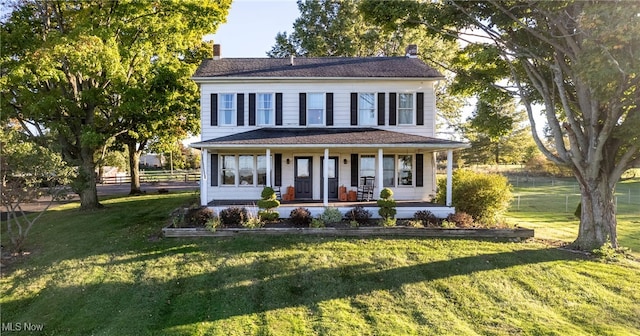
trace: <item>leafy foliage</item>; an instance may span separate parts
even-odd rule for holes
[[[342,214],[339,209],[338,209],[334,207],[325,207],[323,212],[318,216],[318,219],[325,223],[337,223],[341,221],[343,217]]]
[[[376,201],[379,208],[378,213],[383,219],[387,219],[394,218],[397,212],[396,208],[396,201],[392,198],[393,194],[392,190],[388,188],[383,188],[380,193],[380,198]]]
[[[424,226],[430,227],[435,226],[439,223],[439,219],[431,212],[427,210],[420,210],[415,212],[413,218],[417,221],[421,222]]]
[[[200,226],[206,226],[204,225],[215,217],[215,216],[212,210],[207,207],[199,207],[197,208],[189,209],[185,215],[184,220],[186,224]]]
[[[472,216],[464,212],[458,211],[456,211],[456,212],[447,216],[446,220],[451,223],[454,223],[456,227],[465,228],[469,228],[473,227],[474,221]]]
[[[497,222],[502,214],[506,212],[512,198],[511,187],[506,177],[498,174],[491,174],[479,173],[464,169],[459,169],[454,172],[452,182],[452,204],[458,211],[468,213],[477,221],[489,224],[493,224]],[[446,198],[446,180],[442,179],[438,181],[438,191],[436,195],[436,201],[443,203]]]
[[[219,216],[223,225],[228,226],[235,225],[239,225],[243,223],[247,220],[248,216],[247,210],[245,208],[233,207],[228,208],[224,209],[220,212]]]
[[[364,206],[357,205],[348,211],[345,215],[346,218],[350,221],[354,221],[361,225],[367,224],[367,223],[372,216],[371,212],[363,207]]]
[[[300,207],[299,208],[293,209],[290,214],[289,218],[292,223],[297,226],[302,227],[306,227],[310,224],[313,217],[308,209]]]

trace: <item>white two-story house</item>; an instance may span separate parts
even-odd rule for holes
[[[467,147],[464,143],[435,138],[436,111],[434,85],[443,76],[410,53],[407,57],[372,57],[356,58],[338,57],[316,58],[224,58],[220,56],[220,46],[215,45],[213,59],[205,59],[191,78],[201,87],[201,141],[191,145],[202,150],[201,205],[227,204],[259,199],[264,186],[280,187],[282,193],[289,193],[294,200],[311,201],[324,205],[340,201],[339,190],[354,191],[363,183],[373,184],[373,198],[377,199],[381,189],[387,187],[393,190],[395,199],[401,201],[430,201],[434,195],[436,187],[435,153],[444,151],[449,153],[449,177],[450,181],[452,151]]]

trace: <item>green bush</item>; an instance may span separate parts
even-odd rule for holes
[[[447,217],[447,221],[453,223],[455,223],[456,227],[463,228],[469,228],[473,227],[474,221],[471,215],[468,214],[464,212],[458,212],[451,214]]]
[[[257,201],[257,205],[260,209],[258,213],[258,219],[265,221],[274,221],[279,219],[279,213],[273,209],[275,209],[280,206],[280,202],[276,199],[276,195],[274,191],[271,187],[265,187],[261,193],[262,199]]]
[[[380,193],[380,197],[377,201],[377,205],[381,208],[378,210],[379,215],[384,219],[394,218],[397,212],[396,209],[396,201],[392,198],[393,194],[392,190],[388,188],[383,188]]]
[[[490,225],[498,222],[502,214],[507,211],[512,195],[511,191],[512,187],[505,176],[494,174],[477,173],[470,170],[462,169],[454,171],[452,183],[452,205],[460,212],[465,212],[472,216],[476,221],[485,224]],[[438,182],[438,190],[436,196],[436,201],[444,205],[446,198],[446,179],[440,179]]]
[[[419,210],[413,216],[414,220],[419,221],[424,226],[437,226],[439,223],[439,219],[431,212],[427,210]]]
[[[323,212],[319,215],[318,219],[325,223],[336,223],[341,222],[343,217],[341,213],[337,208],[333,207],[325,207]]]

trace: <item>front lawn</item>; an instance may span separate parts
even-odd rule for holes
[[[557,249],[539,242],[509,243],[455,239],[358,239],[291,236],[181,239],[158,239],[157,236],[172,210],[194,196],[186,193],[117,198],[105,201],[106,209],[90,212],[79,212],[76,204],[59,207],[44,216],[29,240],[30,255],[12,263],[0,282],[2,322],[6,332],[9,322],[42,324],[46,335],[404,335],[546,334],[567,335],[631,335],[640,330],[640,263],[631,260],[619,259],[606,262],[580,254]]]

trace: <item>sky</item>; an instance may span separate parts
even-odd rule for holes
[[[211,37],[215,44],[221,44],[221,57],[267,57],[266,53],[275,44],[276,33],[286,31],[291,34],[294,20],[300,15],[295,0],[233,0],[226,23],[220,25],[216,33],[205,37],[208,41]]]

